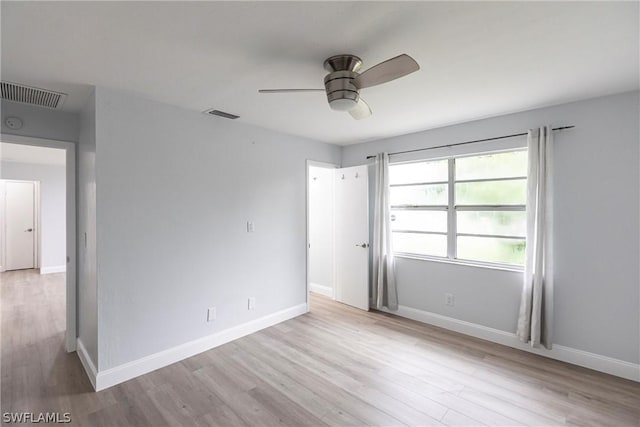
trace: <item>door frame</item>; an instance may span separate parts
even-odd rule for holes
[[[42,147],[64,149],[66,153],[65,167],[66,171],[66,294],[66,317],[65,348],[67,352],[77,351],[77,293],[76,230],[76,146],[75,142],[22,136],[0,133],[0,142]]]
[[[0,272],[5,272],[7,267],[6,262],[6,256],[7,252],[6,247],[6,208],[6,183],[11,182],[22,182],[34,184],[33,214],[34,222],[33,246],[34,256],[34,269],[40,269],[41,251],[41,214],[40,210],[41,206],[40,195],[40,181],[34,180],[8,179],[0,179],[1,183],[0,187],[0,207],[4,214],[0,219],[0,228],[3,232],[0,236],[0,244],[1,248],[0,259]]]
[[[310,175],[310,167],[316,167],[330,169],[335,169],[340,168],[340,165],[332,163],[306,159],[305,182],[306,205],[305,207],[306,219],[306,243],[305,247],[306,259],[306,263],[305,267],[306,273],[306,304],[308,313],[310,310],[310,271],[309,267],[310,263],[310,236],[309,217],[310,211],[309,207],[310,203],[309,185]],[[334,286],[333,293],[335,298],[335,259],[334,262],[334,268],[332,273]]]

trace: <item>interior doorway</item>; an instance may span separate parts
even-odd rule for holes
[[[311,162],[307,163],[307,175],[307,302],[310,307],[312,300],[320,301],[324,298],[330,298],[342,303],[364,310],[369,310],[368,260],[369,255],[368,169],[366,165],[338,169],[336,165]],[[312,299],[312,293],[320,296]]]
[[[335,295],[335,232],[334,216],[335,202],[335,187],[334,182],[337,165],[315,162],[308,162],[307,169],[307,192],[308,196],[307,217],[308,234],[307,249],[307,273],[308,291],[333,299]]]
[[[66,322],[64,330],[64,348],[70,352],[76,350],[77,325],[76,310],[77,291],[76,282],[76,267],[75,144],[70,142],[0,134],[0,176],[2,180],[2,208],[0,257],[2,274],[13,277],[18,273],[36,281],[36,277],[49,278],[42,282],[53,281],[54,273],[63,274],[56,277],[65,295],[60,294],[65,307],[59,307]],[[34,207],[29,208],[31,192]],[[30,218],[29,210],[34,214]]]

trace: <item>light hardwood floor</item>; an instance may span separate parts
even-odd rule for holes
[[[94,393],[75,353],[67,354],[63,348],[64,314],[64,274],[40,276],[30,270],[2,273],[1,412],[71,412],[72,425],[141,425],[298,426],[493,425],[541,425],[638,426],[640,422],[640,388],[639,384],[377,312],[366,313],[320,297],[312,297],[312,312],[98,393]]]

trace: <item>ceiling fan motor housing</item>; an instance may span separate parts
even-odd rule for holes
[[[358,75],[356,72],[348,71],[336,71],[327,75],[324,80],[327,97],[330,107],[335,110],[342,111],[347,111],[352,109],[358,104],[359,96],[359,89],[353,84],[354,78]]]

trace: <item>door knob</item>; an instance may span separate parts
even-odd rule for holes
[[[361,247],[364,248],[368,248],[369,246],[369,244],[367,243],[363,243],[361,244],[356,244],[355,246]]]
[[[24,231],[26,232],[32,232],[33,230],[34,229],[30,228],[26,230]]]

